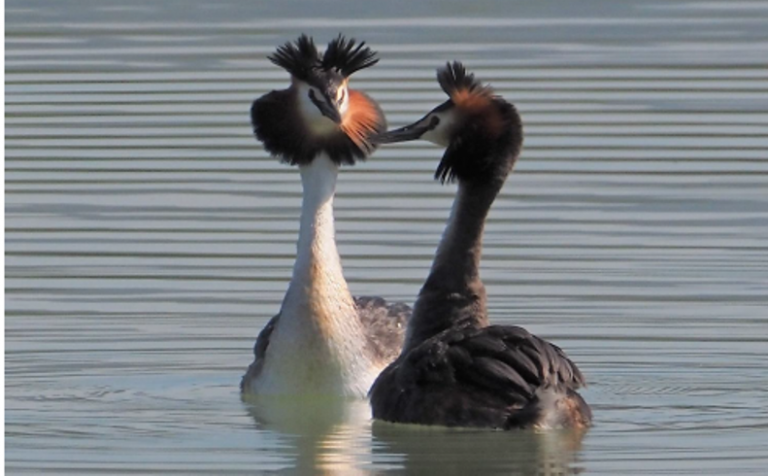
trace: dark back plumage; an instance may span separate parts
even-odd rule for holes
[[[371,403],[375,418],[387,421],[449,426],[482,427],[505,429],[536,426],[551,410],[546,402],[540,402],[540,392],[544,390],[559,395],[557,404],[561,410],[553,420],[552,426],[575,427],[586,427],[591,419],[591,410],[575,390],[585,384],[581,372],[560,348],[543,340],[516,326],[492,326],[481,328],[468,326],[451,328],[427,340],[400,357],[382,372],[370,391]]]

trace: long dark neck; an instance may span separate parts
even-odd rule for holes
[[[485,289],[479,275],[479,267],[482,250],[482,240],[485,221],[491,206],[503,183],[478,185],[460,182],[458,191],[447,227],[439,246],[429,275],[417,298],[413,314],[409,323],[405,347],[409,348],[446,329],[456,326],[466,325],[483,326],[488,325]]]

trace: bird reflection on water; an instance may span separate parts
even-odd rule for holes
[[[293,444],[282,451],[292,461],[285,470],[286,474],[325,474],[364,475],[371,474],[362,467],[371,457],[371,428],[370,411],[367,401],[359,399],[326,398],[313,396],[261,396],[247,395],[242,398],[247,406],[247,412],[253,419],[258,429],[277,433]]]
[[[550,476],[572,474],[580,474],[583,470],[578,463],[578,455],[586,429],[568,429],[539,431],[535,430],[491,431],[484,429],[453,428],[395,424],[376,420],[371,427],[374,440],[374,454],[401,454],[403,458],[401,463],[405,474],[450,476],[482,474],[529,475]]]
[[[285,468],[277,472],[287,474],[370,475],[386,473],[385,467],[398,474],[438,475],[443,476],[477,474],[563,475],[580,473],[582,469],[578,463],[578,455],[586,430],[560,430],[538,431],[532,430],[490,431],[486,429],[456,429],[396,424],[378,421],[371,422],[368,403],[358,399],[325,399],[313,397],[257,397],[248,395],[244,400],[248,414],[254,421],[257,429],[275,433],[287,444],[275,451],[287,460]]]

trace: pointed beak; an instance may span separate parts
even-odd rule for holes
[[[337,124],[341,124],[342,120],[341,114],[336,105],[324,100],[320,99],[316,99],[313,94],[310,98],[317,108],[318,108],[322,115],[328,118]]]
[[[403,142],[415,140],[419,139],[424,134],[433,128],[433,125],[427,122],[426,117],[416,122],[407,126],[371,136],[369,140],[376,144],[382,144]]]
[[[322,106],[318,106],[322,114],[327,117],[335,123],[339,124],[343,121],[340,113],[338,109],[334,106],[324,102]]]

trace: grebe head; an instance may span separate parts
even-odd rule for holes
[[[267,150],[291,164],[304,165],[311,163],[318,154],[325,153],[337,164],[353,164],[356,159],[364,159],[376,149],[369,139],[372,134],[383,131],[386,126],[384,116],[377,104],[363,93],[351,90],[348,86],[350,76],[357,71],[375,65],[378,61],[376,54],[362,42],[358,43],[353,39],[348,40],[340,34],[337,38],[331,41],[321,57],[312,38],[304,35],[294,42],[289,42],[280,47],[269,57],[270,61],[288,71],[291,76],[291,85],[286,91],[274,91],[255,101],[252,110],[252,121],[256,135],[264,143]]]
[[[455,61],[438,70],[436,79],[449,98],[413,124],[375,136],[371,139],[378,144],[423,139],[447,148],[434,176],[443,182],[461,181],[468,182],[484,182],[505,180],[520,153],[523,137],[521,118],[513,105],[494,93],[490,86],[481,84],[472,74],[467,72],[460,62]]]

